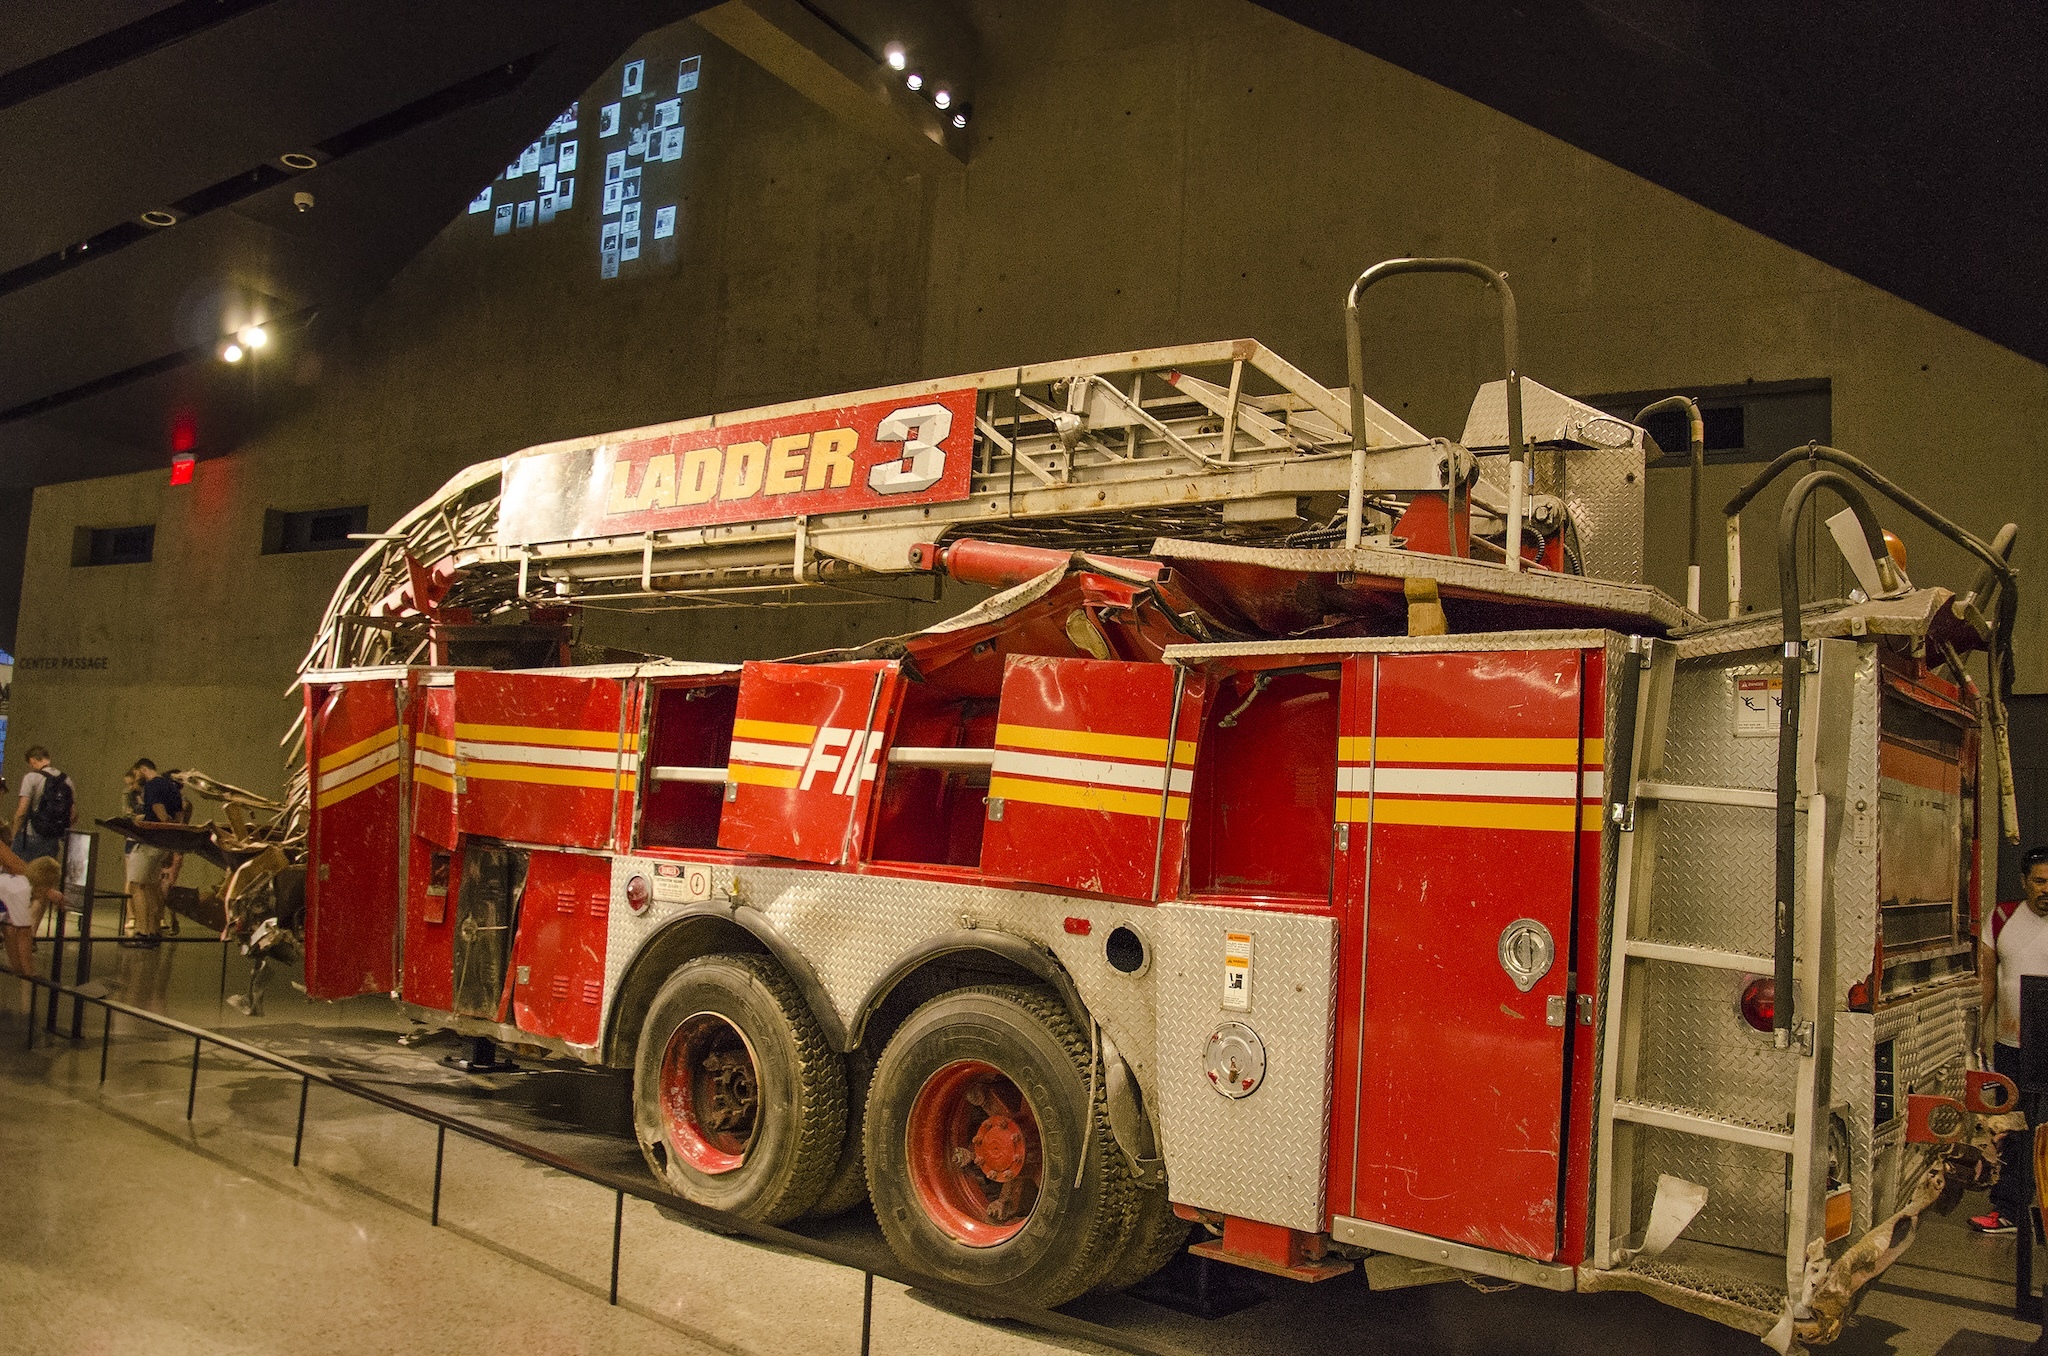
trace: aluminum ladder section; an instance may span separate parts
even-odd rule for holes
[[[1650,1127],[1775,1151],[1790,1159],[1786,1251],[1787,1293],[1795,1304],[1805,1299],[1808,1251],[1823,1235],[1830,1069],[1832,1063],[1834,970],[1830,894],[1838,826],[1831,832],[1829,807],[1841,801],[1855,645],[1837,640],[1808,645],[1808,654],[1824,656],[1817,673],[1810,657],[1801,715],[1800,792],[1809,830],[1797,906],[1796,1026],[1789,1042],[1798,1062],[1785,1130],[1697,1107],[1667,1105],[1638,1099],[1638,1065],[1644,1042],[1644,969],[1649,962],[1694,965],[1751,974],[1772,973],[1771,938],[1762,937],[1756,954],[1652,941],[1646,936],[1655,889],[1660,811],[1668,803],[1740,806],[1756,811],[1759,851],[1771,852],[1776,793],[1749,788],[1685,785],[1662,780],[1677,655],[1672,643],[1641,639],[1631,646],[1641,668],[1636,672],[1633,735],[1619,792],[1608,797],[1607,812],[1619,831],[1607,974],[1608,1010],[1597,1113],[1593,1266],[1606,1270],[1633,1259],[1622,1251],[1640,1225],[1633,1218],[1635,1128]]]

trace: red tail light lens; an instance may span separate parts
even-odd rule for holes
[[[635,874],[626,881],[625,892],[626,902],[630,911],[637,915],[645,912],[649,905],[651,894],[649,883],[643,875]]]
[[[1773,1030],[1775,1011],[1775,978],[1758,976],[1750,979],[1743,989],[1739,1005],[1742,1016],[1746,1023],[1759,1032],[1769,1032]]]

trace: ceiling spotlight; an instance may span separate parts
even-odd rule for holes
[[[957,129],[963,129],[967,126],[971,111],[971,105],[963,105],[955,111],[950,121],[952,126]]]
[[[942,110],[948,108],[952,102],[952,96],[948,90],[941,88],[934,93],[933,100],[935,106]]]
[[[894,70],[900,71],[905,69],[907,62],[907,55],[901,43],[891,43],[884,49],[884,58],[889,67]]]
[[[267,331],[260,325],[248,325],[239,330],[237,337],[241,345],[252,351],[263,347],[268,341]]]
[[[174,213],[159,209],[152,209],[140,213],[140,219],[142,223],[153,228],[165,228],[176,224],[178,219]]]
[[[319,161],[315,156],[301,152],[288,152],[279,156],[279,163],[289,169],[300,172],[318,168]]]
[[[220,356],[223,361],[233,364],[240,361],[244,355],[244,350],[241,345],[233,341],[228,341],[220,351]]]
[[[920,73],[913,71],[906,75],[905,80],[906,86],[913,91],[922,90],[924,83],[924,78]]]

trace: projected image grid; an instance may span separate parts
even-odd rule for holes
[[[609,79],[563,111],[467,208],[470,216],[489,216],[495,237],[552,223],[578,206],[577,179],[585,180],[584,202],[595,192],[598,204],[597,260],[600,279],[615,279],[649,255],[657,242],[671,242],[658,252],[664,261],[673,257],[681,185],[679,167],[685,144],[683,97],[698,89],[702,56],[675,58],[635,55],[625,62],[615,82]],[[595,104],[594,119],[583,111]]]

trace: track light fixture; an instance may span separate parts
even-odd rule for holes
[[[220,350],[220,356],[223,361],[231,364],[237,363],[243,358],[245,351],[241,344],[230,339]]]
[[[905,70],[907,63],[907,55],[903,46],[899,43],[891,42],[884,50],[884,58],[888,66],[893,70],[900,71]]]

